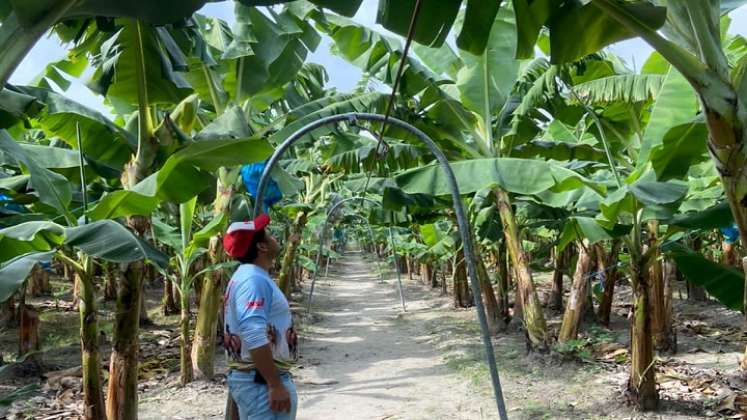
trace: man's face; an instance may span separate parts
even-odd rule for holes
[[[278,241],[269,229],[265,229],[265,240],[263,245],[265,245],[263,250],[268,256],[272,261],[280,254],[281,247]]]

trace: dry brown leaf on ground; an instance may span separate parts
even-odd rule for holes
[[[724,398],[715,409],[718,413],[730,415],[732,416],[729,418],[740,418],[747,419],[747,394],[731,393]]]

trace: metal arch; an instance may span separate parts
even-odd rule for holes
[[[315,263],[316,269],[313,274],[309,294],[307,301],[307,314],[310,313],[315,285],[318,275],[324,244],[326,241],[326,235],[328,228],[329,219],[342,205],[355,200],[367,201],[376,205],[380,203],[370,198],[362,197],[350,197],[341,200],[334,204],[328,211],[320,234],[319,245]],[[397,272],[398,285],[401,303],[404,311],[406,311],[404,293],[398,269]],[[355,214],[355,216],[365,221],[371,241],[375,244],[373,232],[369,220],[360,215]],[[380,282],[383,282],[383,271],[380,266],[379,260],[379,276]],[[396,262],[396,253],[395,260]]]
[[[254,215],[259,215],[262,211],[261,205],[264,193],[270,178],[271,171],[277,164],[280,158],[294,143],[313,130],[323,126],[343,121],[355,123],[359,120],[374,122],[385,122],[410,132],[426,145],[446,174],[447,183],[450,189],[459,231],[462,240],[467,269],[481,330],[481,337],[486,351],[486,360],[490,373],[499,416],[504,420],[508,419],[504,401],[489,330],[487,323],[487,318],[481,298],[481,292],[475,259],[470,226],[461,198],[458,185],[447,158],[434,141],[418,128],[406,122],[393,117],[388,118],[378,114],[353,112],[325,117],[317,120],[306,125],[287,138],[273,153],[265,167],[259,183],[255,204]]]

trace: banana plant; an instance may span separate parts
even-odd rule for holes
[[[543,316],[534,287],[526,256],[519,239],[519,232],[509,194],[536,194],[547,189],[568,190],[595,183],[553,162],[506,157],[512,152],[512,138],[518,135],[509,132],[511,116],[516,109],[516,93],[526,74],[532,74],[531,62],[521,62],[513,58],[516,52],[515,25],[512,8],[503,8],[495,14],[487,31],[488,49],[477,55],[465,50],[456,52],[446,45],[436,48],[417,47],[415,51],[419,57],[438,56],[443,60],[428,60],[429,68],[412,56],[404,75],[408,87],[404,94],[414,96],[416,109],[410,114],[400,111],[400,118],[410,119],[444,147],[454,161],[452,165],[463,194],[471,194],[491,186],[498,198],[497,203],[514,266],[520,267],[519,290],[526,298],[525,323],[529,331],[528,338],[533,347],[547,350],[548,338]],[[330,19],[326,30],[336,42],[336,52],[372,75],[388,83],[386,67],[380,63],[394,62],[398,52],[396,44],[357,24],[341,19]],[[433,165],[398,174],[395,180],[406,193],[423,193],[438,196],[449,193],[439,186],[440,170]],[[521,133],[522,143],[527,143],[539,130]],[[350,43],[353,34],[372,41],[368,43]],[[386,51],[389,55],[379,60],[378,51]],[[600,152],[591,149],[597,158]]]
[[[222,231],[225,224],[224,217],[213,218],[198,231],[193,233],[193,225],[196,217],[197,197],[193,198],[179,205],[179,230],[174,229],[161,221],[155,221],[158,233],[156,237],[158,241],[172,249],[175,253],[171,260],[171,270],[160,270],[164,277],[173,283],[180,295],[180,378],[182,385],[193,381],[193,375],[191,355],[190,324],[190,299],[195,280],[212,271],[230,269],[233,263],[211,264],[196,273],[193,269],[194,263],[207,252],[207,246],[210,239],[218,232]]]
[[[8,252],[15,251],[18,255],[0,264],[0,272],[2,280],[0,284],[0,301],[5,301],[23,284],[34,266],[42,262],[50,262],[54,256],[59,258],[75,270],[80,283],[80,322],[81,352],[83,371],[83,389],[87,418],[99,418],[105,414],[103,394],[101,386],[96,307],[94,279],[91,261],[95,259],[117,263],[129,263],[135,261],[150,261],[157,265],[166,266],[167,257],[117,222],[110,220],[105,220],[74,227],[68,227],[47,221],[26,222],[0,230],[0,239]],[[71,256],[71,251],[78,251],[78,258]]]
[[[307,56],[319,44],[319,36],[306,18],[311,8],[291,5],[279,11],[269,8],[265,14],[250,5],[236,3],[237,20],[232,31],[224,21],[196,17],[198,33],[207,46],[204,53],[212,64],[208,64],[200,56],[195,56],[188,77],[205,104],[211,105],[213,109],[208,118],[213,119],[195,137],[199,140],[248,139],[265,137],[267,133],[285,124],[288,112],[327,95],[322,87],[327,74],[317,68],[304,63]],[[224,280],[220,272],[215,271],[209,274],[202,290],[192,352],[193,365],[197,377],[212,378],[214,370],[215,333]],[[225,166],[217,169],[216,196],[212,206],[215,217],[228,216],[232,196],[238,192],[238,170],[231,167],[256,161],[251,159],[243,162],[226,162]],[[216,235],[210,240],[208,252],[212,265],[222,261],[220,237]],[[271,139],[269,144],[275,144],[277,140]]]
[[[106,252],[95,249],[81,249],[81,258],[77,261],[66,253],[56,252],[59,257],[76,270],[81,292],[81,328],[83,363],[86,368],[84,374],[84,394],[90,408],[86,414],[92,419],[104,413],[103,400],[100,386],[93,277],[91,271],[90,256],[122,263],[142,263],[151,248],[142,241],[135,239],[130,231],[112,220],[103,220],[77,227],[64,228],[53,222],[60,219],[68,226],[77,226],[77,215],[82,212],[80,208],[73,209],[73,194],[70,180],[48,168],[63,165],[50,162],[50,157],[66,157],[70,150],[28,145],[15,142],[4,130],[0,135],[0,149],[12,164],[28,175],[28,184],[26,188],[36,195],[36,202],[29,202],[38,209],[37,213],[43,220],[17,224],[7,228],[2,240],[7,243],[4,259],[17,257],[9,267],[16,269],[16,273],[24,274],[23,270],[17,271],[18,266],[28,268],[38,258],[32,253],[25,258],[19,255],[35,251],[46,252],[65,244],[69,247],[74,245],[76,241],[89,241],[95,244],[97,240],[107,241],[97,245]],[[87,189],[87,182],[82,176],[77,182]],[[79,165],[84,165],[83,157],[79,154]],[[68,243],[61,241],[66,237],[73,240]],[[14,232],[21,232],[20,237],[14,237]],[[46,242],[40,238],[47,238]]]
[[[747,122],[744,109],[745,58],[741,57],[731,63],[728,50],[724,48],[720,26],[721,16],[745,3],[741,1],[668,2],[664,8],[646,1],[623,3],[610,0],[597,0],[563,10],[552,4],[538,5],[534,10],[526,9],[525,20],[535,19],[532,31],[526,31],[529,37],[536,36],[542,26],[549,24],[556,29],[555,34],[551,29],[552,59],[556,62],[568,61],[597,50],[620,38],[640,37],[650,45],[682,75],[693,88],[702,106],[705,123],[708,130],[707,144],[713,162],[720,174],[727,199],[740,232],[742,246],[747,245],[747,214],[742,199],[747,189],[747,181],[738,175],[744,168],[747,157],[741,146],[745,141]],[[585,25],[581,21],[599,13],[608,25]],[[562,29],[570,26],[583,29],[581,33],[575,32],[572,41]],[[656,401],[651,400],[645,406],[652,409]],[[747,368],[747,351],[741,367]],[[578,42],[578,39],[597,42]],[[548,19],[536,18],[541,15]]]

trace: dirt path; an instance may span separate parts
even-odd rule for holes
[[[494,402],[485,391],[477,391],[466,378],[447,366],[447,361],[434,345],[441,337],[425,324],[443,315],[445,301],[414,282],[406,281],[407,313],[403,314],[396,285],[396,275],[390,271],[382,284],[378,281],[376,261],[367,261],[358,254],[349,254],[330,267],[329,277],[319,279],[316,285],[312,317],[301,325],[300,363],[294,374],[299,393],[298,420],[364,420],[471,419],[496,418]],[[139,412],[140,419],[223,419],[226,390],[224,383],[199,381],[182,388],[177,385],[177,375],[170,375],[169,379],[153,385],[141,394]],[[225,361],[220,354],[217,361],[218,373],[225,373]]]
[[[409,320],[415,314],[432,309],[428,293],[417,288],[408,288],[408,313],[402,314],[395,279],[387,279],[381,284],[375,274],[376,266],[356,255],[349,255],[338,262],[329,277],[318,281],[313,306],[314,322],[303,327],[306,336],[301,349],[303,368],[296,373],[300,402],[299,419],[469,419],[494,418],[494,401],[474,393],[465,381],[448,368],[440,354],[429,342],[432,338],[421,323]]]

